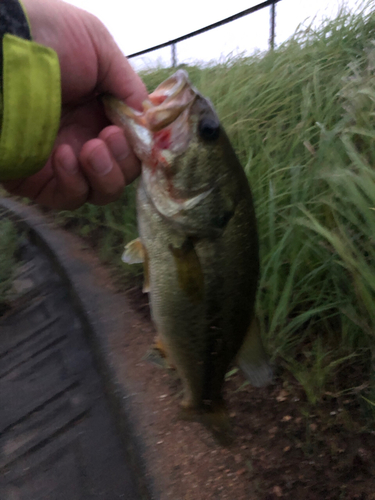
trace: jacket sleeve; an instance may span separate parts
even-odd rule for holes
[[[44,166],[52,150],[59,125],[61,108],[61,98],[60,69],[57,54],[53,50],[32,41],[26,15],[20,3],[16,0],[0,0],[0,37],[2,41],[2,49],[0,45],[0,181],[23,178],[35,173]]]

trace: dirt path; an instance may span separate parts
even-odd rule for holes
[[[153,341],[154,331],[147,313],[147,302],[138,290],[132,290],[130,299],[133,309],[132,329],[125,335],[114,336],[111,341],[120,381],[130,377],[139,385],[140,393],[133,395],[133,403],[136,407],[143,438],[147,444],[147,459],[161,499],[186,500],[232,499],[243,500],[275,500],[279,498],[313,500],[362,499],[375,500],[375,452],[375,436],[345,431],[343,424],[350,409],[345,406],[331,406],[329,421],[325,421],[317,414],[304,415],[305,407],[302,390],[295,383],[283,388],[280,379],[267,389],[255,389],[247,385],[239,391],[245,379],[238,373],[227,382],[225,397],[229,408],[236,439],[229,449],[219,447],[201,424],[178,421],[178,407],[180,399],[180,383],[170,374],[142,359]],[[130,361],[124,370],[121,366],[122,355]]]

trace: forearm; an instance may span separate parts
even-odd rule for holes
[[[0,169],[0,180],[6,180],[26,177],[34,173],[44,166],[51,152],[58,129],[61,107],[60,74],[58,58],[53,50],[31,41],[30,30],[25,16],[16,0],[3,0],[0,4],[0,20],[3,50],[1,60],[1,102]]]

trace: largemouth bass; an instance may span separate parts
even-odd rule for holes
[[[144,104],[143,112],[135,111],[113,97],[105,97],[106,112],[111,121],[121,127],[142,163],[142,173],[137,193],[137,205],[139,238],[127,245],[123,258],[126,263],[144,262],[145,276],[144,290],[149,292],[152,317],[158,333],[158,341],[170,362],[176,369],[183,383],[184,396],[182,405],[185,418],[197,419],[206,424],[221,442],[227,443],[230,435],[230,425],[222,394],[223,383],[228,369],[238,354],[240,365],[254,385],[260,386],[270,381],[271,373],[254,318],[254,306],[259,274],[259,260],[257,227],[251,192],[247,179],[213,107],[190,83],[186,71],[180,70],[158,86]]]

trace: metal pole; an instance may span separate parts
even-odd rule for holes
[[[171,46],[172,58],[172,66],[174,69],[177,65],[176,49],[176,45],[174,42]]]
[[[276,8],[276,3],[273,3],[270,7],[270,37],[269,42],[270,50],[274,50],[275,42],[275,28]]]

